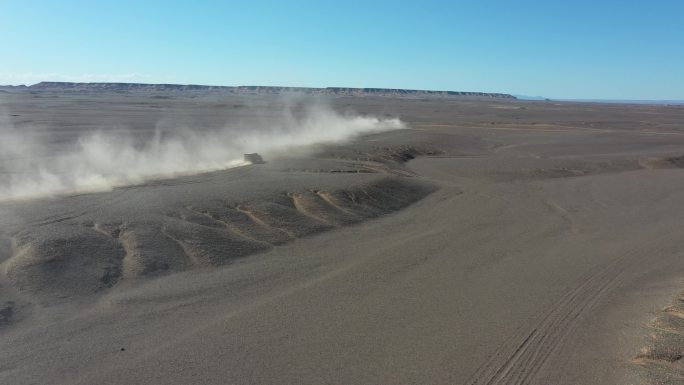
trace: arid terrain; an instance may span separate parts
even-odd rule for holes
[[[39,137],[53,157],[69,152],[83,134],[94,130],[119,133],[145,142],[159,130],[212,131],[246,121],[252,128],[279,122],[283,110],[296,117],[311,104],[322,105],[350,122],[359,117],[400,120],[402,125],[382,126],[347,137],[316,139],[303,148],[258,150],[267,162],[224,169],[208,163],[207,172],[185,167],[175,176],[126,175],[96,191],[60,191],[42,196],[9,195],[0,205],[0,384],[684,384],[684,297],[678,296],[684,289],[684,106],[521,101],[499,94],[463,95],[336,93],[301,97],[215,90],[63,90],[49,88],[0,90],[0,113],[5,131]],[[28,150],[0,158],[0,180],[13,184],[17,165],[52,164]],[[108,158],[106,166],[129,167],[123,157]]]

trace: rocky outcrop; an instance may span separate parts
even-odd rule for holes
[[[205,201],[181,204],[162,213],[151,213],[144,219],[112,220],[99,213],[90,219],[69,219],[29,228],[13,233],[10,248],[5,256],[5,269],[9,284],[20,292],[35,298],[40,302],[104,292],[124,281],[186,270],[198,267],[218,267],[249,255],[270,250],[274,247],[303,237],[358,223],[397,211],[416,202],[434,191],[436,187],[426,182],[414,179],[390,176],[370,182],[337,189],[303,189],[275,192],[259,199],[235,201]],[[0,303],[0,327],[12,317],[12,308]]]

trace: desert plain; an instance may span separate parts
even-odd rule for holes
[[[44,196],[7,195],[0,206],[0,384],[615,384],[684,383],[684,326],[684,225],[684,106],[531,101],[473,96],[436,97],[353,95],[292,97],[196,91],[43,91],[11,90],[0,94],[5,129],[40,136],[48,148],[65,152],[86,132],[124,130],[129,137],[150,139],[161,125],[169,129],[215,130],[248,120],[251,127],[277,123],[285,110],[294,116],[313,103],[343,117],[356,116],[399,120],[402,124],[331,140],[314,141],[303,148],[260,152],[266,163],[136,180],[95,191],[62,191]],[[3,181],[12,181],[12,165],[35,157],[29,152],[3,161]]]

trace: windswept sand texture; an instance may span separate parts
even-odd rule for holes
[[[653,384],[682,382],[683,323],[679,308],[684,274],[684,169],[684,107],[532,102],[505,99],[360,97],[338,96],[325,99],[336,111],[401,118],[409,128],[365,135],[347,143],[329,144],[265,159],[267,163],[169,179],[159,179],[107,191],[0,203],[0,384],[103,384],[352,384]],[[125,127],[137,137],[148,137],[160,121],[206,130],[254,116],[274,118],[272,104],[291,103],[277,96],[192,91],[70,92],[13,90],[0,96],[7,117],[16,129],[40,129],[57,149],[91,128]]]

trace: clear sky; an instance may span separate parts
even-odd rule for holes
[[[343,86],[503,92],[557,98],[684,99],[684,0],[579,0],[551,1],[506,0],[460,1],[365,1],[347,0],[325,1],[249,1],[33,0],[0,0],[0,84],[30,84],[43,80],[82,81],[106,81],[227,85]]]

